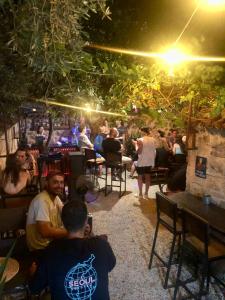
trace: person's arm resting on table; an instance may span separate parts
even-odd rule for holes
[[[40,234],[43,238],[48,238],[55,239],[64,237],[67,235],[67,231],[63,228],[58,228],[52,227],[49,216],[48,208],[46,204],[45,203],[41,203],[41,204],[39,207],[36,218],[36,223],[37,229]]]
[[[43,238],[48,238],[55,239],[65,237],[67,235],[67,231],[63,228],[56,228],[52,227],[50,222],[42,221],[38,221],[36,222],[37,226],[37,229],[39,233],[40,233]]]

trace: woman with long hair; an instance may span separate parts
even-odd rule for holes
[[[185,145],[182,140],[182,138],[183,137],[179,136],[177,138],[176,136],[175,142],[173,146],[173,149],[172,150],[174,155],[181,154],[185,154]]]
[[[12,195],[14,195],[20,193],[27,185],[30,181],[30,175],[28,171],[23,169],[19,163],[18,162],[15,154],[9,154],[7,157],[6,162],[6,166],[3,172],[2,179],[2,187],[5,193]]]

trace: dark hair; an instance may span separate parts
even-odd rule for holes
[[[74,232],[79,230],[79,229],[83,228],[87,219],[87,214],[88,214],[86,205],[83,201],[79,200],[72,200],[68,202],[63,206],[61,218],[65,228],[70,232]]]
[[[182,152],[185,153],[186,150],[185,145],[182,140],[182,136],[177,136],[175,140],[176,143],[179,144],[180,147]]]
[[[39,134],[39,131],[42,126],[44,129],[43,125],[39,125],[37,129],[37,134]]]
[[[150,132],[150,128],[148,127],[143,127],[142,126],[141,131],[147,134],[151,133]]]
[[[164,137],[165,135],[165,133],[163,131],[159,130],[158,131],[158,132],[160,136],[160,137]]]
[[[9,154],[6,159],[6,166],[4,171],[3,172],[3,181],[4,185],[11,177],[11,182],[16,186],[19,180],[19,175],[21,170],[22,170],[20,165],[17,162],[16,155],[14,154]]]
[[[29,147],[25,147],[22,146],[18,147],[15,153],[16,155],[18,151],[22,151],[26,152],[27,155],[27,149],[28,151]]]
[[[64,174],[58,171],[59,172],[52,172],[48,173],[47,177],[46,178],[47,182],[48,181],[55,176],[60,176],[64,178]]]
[[[80,133],[84,130],[85,126],[86,125],[80,125],[78,128],[78,130]]]

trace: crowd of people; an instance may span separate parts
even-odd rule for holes
[[[94,300],[105,300],[109,299],[108,283],[108,274],[114,267],[117,262],[111,247],[104,236],[94,236],[88,223],[88,216],[86,204],[82,201],[78,199],[72,199],[64,205],[59,198],[62,194],[64,185],[64,174],[56,173],[48,175],[46,188],[33,199],[28,210],[26,231],[27,243],[32,255],[32,264],[30,270],[31,275],[29,287],[32,294],[40,294],[47,286],[51,291],[51,297],[56,300],[71,299],[82,299],[82,295],[87,291],[89,297]]]
[[[85,202],[79,199],[72,199],[64,204],[61,199],[64,189],[64,174],[57,172],[48,174],[44,190],[37,194],[31,202],[27,213],[26,234],[27,243],[32,259],[30,270],[31,277],[29,286],[32,293],[37,294],[47,287],[51,289],[52,299],[81,299],[87,290],[92,300],[109,300],[108,283],[108,273],[115,267],[116,259],[110,246],[105,236],[94,236],[88,223],[88,214]],[[131,179],[137,171],[138,191],[137,197],[147,199],[151,182],[151,172],[154,167],[168,167],[168,162],[178,156],[185,155],[185,136],[181,137],[175,129],[171,130],[166,137],[162,130],[151,132],[149,127],[143,127],[137,130],[136,139],[130,134],[131,150],[128,149],[126,142],[129,130],[121,121],[116,122],[116,126],[110,128],[107,121],[100,125],[96,136],[92,137],[90,129],[82,119],[72,131],[77,144],[81,151],[86,148],[95,150],[98,158],[104,161],[109,153],[120,153],[122,162],[132,164],[130,175]],[[4,193],[11,195],[23,193],[26,188],[34,179],[37,172],[37,164],[33,156],[24,148],[19,148],[16,153],[8,155],[5,168],[2,174],[1,187]],[[168,191],[179,191],[185,189],[185,182],[186,166],[185,164],[168,180]],[[37,133],[37,143],[43,146],[45,140],[44,129],[40,127]],[[123,180],[122,175],[115,166],[111,174],[113,180]]]

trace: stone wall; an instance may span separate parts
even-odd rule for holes
[[[220,205],[225,207],[225,130],[209,129],[201,129],[196,136],[196,150],[189,150],[188,155],[187,182],[186,190],[193,194],[201,196],[204,194],[210,194],[212,197],[214,202]],[[207,162],[206,179],[195,176],[195,170],[196,156],[207,157]]]

